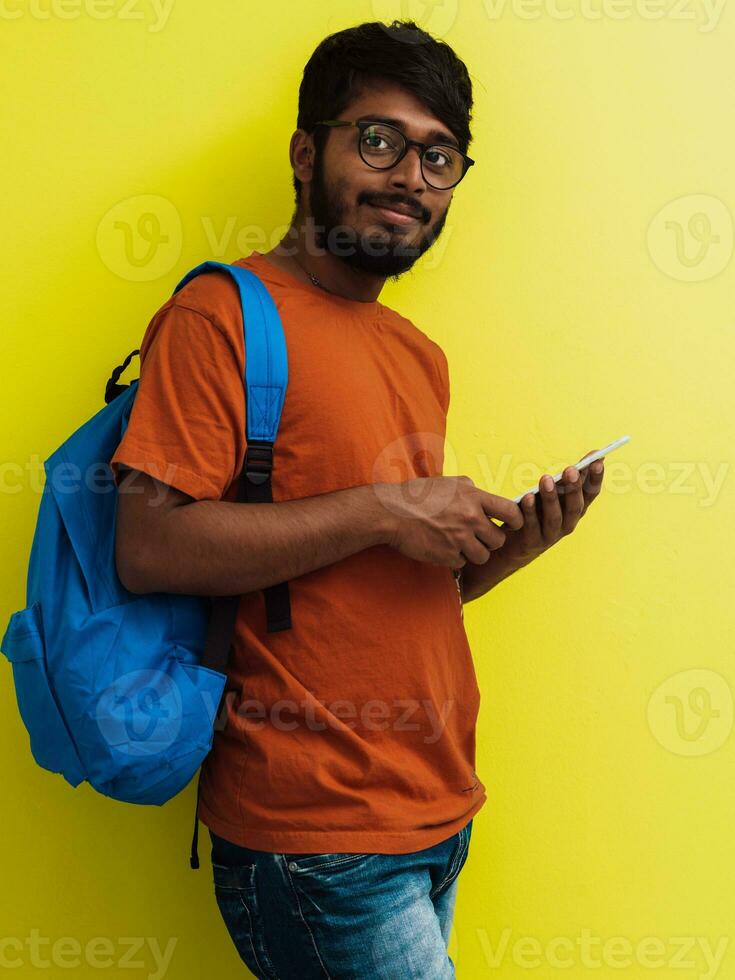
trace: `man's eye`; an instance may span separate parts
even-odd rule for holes
[[[393,144],[383,136],[376,134],[368,134],[363,139],[363,144],[367,146],[370,149],[393,149],[395,148]]]
[[[452,163],[452,159],[449,155],[438,149],[431,149],[426,152],[426,157],[429,163],[444,166],[450,165]]]

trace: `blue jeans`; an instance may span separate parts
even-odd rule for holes
[[[413,980],[448,980],[455,977],[454,965],[447,951],[459,874],[467,859],[473,820],[453,836],[429,848],[404,854],[286,854],[247,849],[217,836],[211,830],[214,889],[218,907],[241,959],[259,980]]]

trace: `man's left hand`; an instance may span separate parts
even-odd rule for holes
[[[527,493],[519,502],[525,520],[523,526],[516,530],[505,524],[501,525],[506,537],[505,544],[492,552],[490,561],[503,561],[514,567],[525,566],[573,531],[599,494],[604,475],[604,458],[579,470],[572,466],[567,467],[558,483],[554,483],[551,475],[544,474],[539,482],[540,493]],[[588,455],[595,450],[590,450],[581,457]]]

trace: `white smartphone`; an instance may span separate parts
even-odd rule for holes
[[[584,457],[578,462],[573,464],[577,470],[581,470],[597,460],[605,456],[630,440],[630,435],[624,435],[607,446],[592,453]],[[529,493],[539,494],[539,486],[527,490],[512,499],[518,504]],[[554,483],[556,483],[562,478],[564,470],[553,477]]]

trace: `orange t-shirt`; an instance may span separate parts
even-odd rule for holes
[[[244,594],[240,603],[228,673],[238,693],[203,765],[199,817],[214,833],[243,846],[273,852],[343,852],[405,853],[435,845],[462,829],[486,801],[485,789],[475,773],[475,732],[480,696],[452,568],[410,559],[386,544],[368,548],[290,581],[292,629],[267,633],[263,591]],[[355,486],[441,475],[449,388],[447,361],[442,349],[404,317],[379,302],[357,302],[303,283],[256,252],[236,263],[256,273],[272,295],[282,322],[288,353],[288,383],[274,455],[273,502],[309,497]],[[145,472],[198,500],[235,499],[246,448],[245,355],[239,293],[230,276],[218,272],[195,277],[156,312],[142,340],[140,379],[127,430],[110,463],[117,479],[120,464]]]

